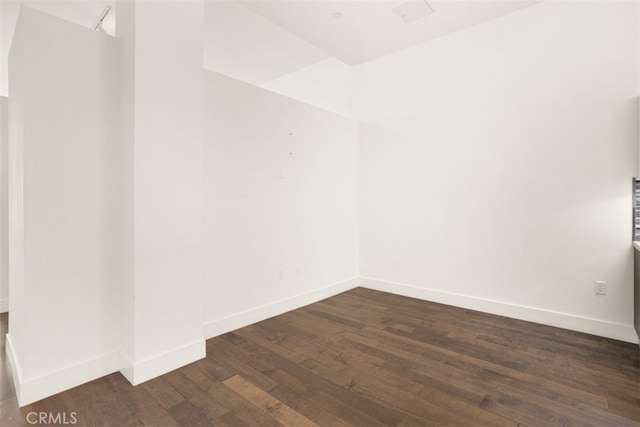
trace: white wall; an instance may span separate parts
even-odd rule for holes
[[[359,114],[361,121],[361,271],[365,285],[632,341],[637,339],[632,329],[631,177],[635,174],[638,79],[638,4],[634,2],[546,2],[365,64],[357,70],[361,84]],[[594,295],[594,280],[608,281],[608,294],[604,297]]]
[[[357,85],[355,69],[335,58],[330,58],[269,81],[261,86],[266,89],[297,100],[353,119],[357,119],[356,101],[357,97]]]
[[[134,385],[206,356],[202,325],[202,138],[203,116],[203,1],[179,1],[159,2],[137,1],[119,3],[117,10],[117,31],[123,54],[122,80],[123,84],[123,177],[128,180],[123,189],[125,212],[125,240],[122,253],[132,257],[123,261],[124,270],[122,310],[123,345],[121,371]]]
[[[8,312],[8,227],[8,98],[0,96],[0,313]]]
[[[118,57],[117,44],[113,38],[23,7],[20,14],[10,59],[11,80],[10,85],[10,195],[11,293],[8,345],[19,402],[23,405],[117,370],[117,356],[119,344],[118,305],[120,216],[119,197]]]
[[[357,201],[358,127],[357,122],[212,72],[207,72],[205,78],[204,187],[204,300],[205,336],[209,337],[345,290],[357,284]]]

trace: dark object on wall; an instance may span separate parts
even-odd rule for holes
[[[636,332],[640,338],[640,250],[634,247],[634,324]]]
[[[640,178],[634,178],[633,185],[633,239],[635,241],[640,241]]]
[[[634,324],[636,332],[640,338],[640,249],[634,247]],[[633,241],[640,241],[640,178],[634,178],[633,185],[634,198],[633,199]]]

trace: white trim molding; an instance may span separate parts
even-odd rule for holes
[[[359,282],[358,278],[352,278],[319,289],[268,304],[260,306],[229,316],[209,321],[204,324],[204,330],[205,340],[267,319],[287,312],[322,300],[357,287]]]
[[[9,334],[6,335],[6,350],[14,381],[18,403],[21,407],[104,376],[116,372],[118,367],[118,352],[115,351],[66,366],[51,372],[32,378],[25,379],[22,374],[18,354]]]
[[[0,313],[7,313],[9,310],[9,299],[7,298],[0,298]]]
[[[21,389],[22,377],[22,371],[15,353],[15,346],[12,341],[11,337],[8,332],[5,337],[6,341],[5,351],[11,372],[14,386],[19,403],[20,402],[19,398]]]
[[[360,285],[365,288],[468,309],[561,328],[590,334],[632,343],[638,343],[638,338],[633,325],[613,322],[516,304],[426,288],[421,288],[406,284],[365,277],[360,277]]]
[[[119,360],[120,371],[130,383],[134,386],[199,360],[206,356],[206,344],[204,339],[199,339],[193,342],[188,343],[157,355],[134,362],[130,355],[120,352],[118,356]]]

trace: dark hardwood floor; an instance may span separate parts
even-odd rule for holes
[[[5,426],[28,425],[24,417],[30,412],[77,413],[78,425],[206,426],[211,425],[248,426],[408,426],[439,425],[456,426],[551,425],[640,426],[640,372],[638,346],[584,334],[359,288],[311,305],[207,341],[207,358],[133,388],[119,373],[110,375],[18,410],[3,351],[7,317],[1,316],[0,393],[0,425]]]

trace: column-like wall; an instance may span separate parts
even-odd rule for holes
[[[203,86],[202,49],[203,1],[173,2],[124,2],[119,3],[119,40],[27,8],[21,8],[10,59],[10,266],[11,321],[7,343],[19,401],[21,406],[119,369],[134,385],[205,356],[202,326],[202,134]]]
[[[120,280],[120,234],[118,81],[119,57],[116,41],[105,35],[26,8],[21,8],[10,59],[9,140],[10,252],[10,306],[11,318],[7,342],[19,401],[23,405],[117,370],[119,342],[118,284]]]
[[[206,355],[202,331],[202,203],[203,19],[203,1],[194,1],[121,1],[117,8],[118,35],[122,52],[122,94],[123,188],[123,275],[121,308],[122,340],[121,371],[134,385],[198,359]]]

